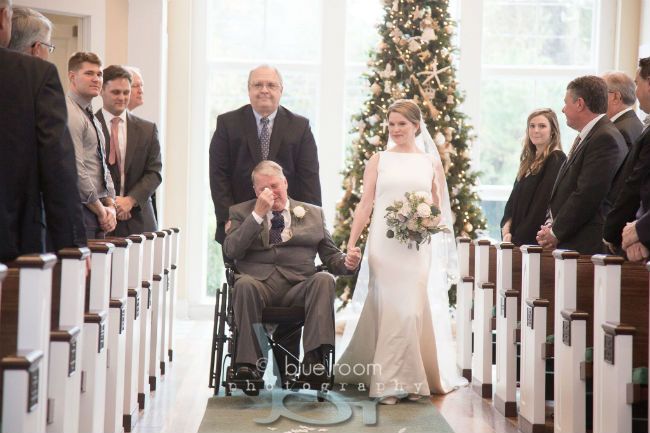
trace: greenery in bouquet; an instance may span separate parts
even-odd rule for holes
[[[440,225],[440,211],[437,206],[433,203],[428,192],[407,192],[405,195],[405,200],[398,200],[386,208],[386,213],[385,218],[388,226],[387,235],[388,238],[394,238],[400,242],[407,244],[411,249],[413,242],[418,250],[421,244],[431,242],[431,236],[440,232],[451,232],[444,225]]]

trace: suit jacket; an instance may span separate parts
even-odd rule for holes
[[[224,227],[228,217],[229,206],[255,198],[251,177],[252,170],[262,159],[257,127],[251,104],[218,116],[216,129],[210,145],[210,184],[217,222],[216,240],[222,244],[225,237]],[[270,140],[270,149],[268,159],[277,162],[282,167],[289,186],[288,193],[294,199],[321,206],[321,191],[319,175],[319,165],[316,144],[307,119],[280,106],[275,117]]]
[[[288,241],[272,245],[269,242],[269,231],[267,218],[259,225],[252,215],[256,200],[252,200],[232,206],[229,213],[231,226],[223,244],[225,254],[235,260],[238,272],[249,275],[261,281],[267,279],[276,269],[290,282],[297,283],[304,280],[316,272],[314,261],[317,253],[332,274],[353,274],[344,265],[345,255],[337,248],[325,226],[322,208],[313,205],[289,199],[291,212],[296,206],[302,206],[306,211],[304,217],[299,219],[292,214],[291,230],[293,235]]]
[[[643,131],[643,125],[633,110],[631,110],[622,115],[613,122],[615,127],[617,128],[624,138],[629,150],[631,148]]]
[[[125,165],[124,196],[130,196],[136,200],[137,204],[131,211],[131,219],[124,221],[119,221],[113,234],[117,236],[124,236],[157,230],[157,223],[152,203],[151,197],[161,182],[161,154],[156,125],[152,123],[127,112],[126,117],[126,131],[127,141],[126,146]],[[117,196],[121,190],[121,183],[119,169],[116,163],[112,165],[107,161],[110,153],[110,134],[103,114],[100,109],[96,115],[102,125],[105,138],[107,163],[115,186]]]
[[[616,177],[613,187],[616,193],[614,205],[612,209],[608,214],[604,225],[603,238],[617,247],[621,247],[622,239],[621,233],[626,223],[634,221],[641,202],[641,189],[644,185],[650,172],[650,127],[646,129],[633,145]]]
[[[636,230],[640,241],[645,247],[650,249],[650,172],[647,170],[650,168],[647,164],[645,167],[645,174],[639,190],[640,202],[641,209],[643,213],[637,220],[636,225]],[[648,132],[650,128],[646,128],[645,137],[650,136]]]
[[[560,170],[552,192],[549,205],[553,218],[553,232],[558,240],[558,248],[575,249],[582,254],[596,254],[602,252],[602,229],[608,207],[607,198],[613,179],[623,160],[627,151],[624,139],[606,116],[598,121],[581,143],[579,147],[564,164]]]
[[[0,262],[9,261],[22,254],[46,252],[46,227],[54,249],[85,246],[86,242],[82,211],[77,184],[77,174],[74,149],[67,127],[67,114],[65,97],[54,65],[37,58],[0,48],[0,104],[3,108],[0,117],[0,210]]]

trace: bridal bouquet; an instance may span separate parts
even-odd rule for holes
[[[415,242],[416,249],[419,249],[419,245],[425,242],[430,243],[432,235],[441,232],[450,232],[444,225],[440,225],[440,210],[432,203],[429,192],[419,191],[405,193],[405,200],[398,200],[386,208],[387,212],[385,216],[388,228],[387,235],[388,238],[395,238],[402,243],[406,243],[410,249]]]

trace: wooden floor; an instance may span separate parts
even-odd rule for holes
[[[167,364],[167,370],[156,392],[151,394],[148,407],[141,413],[134,433],[195,433],[198,429],[208,400],[212,394],[212,390],[208,388],[208,375],[210,359],[210,348],[212,333],[212,323],[205,321],[187,321],[175,320],[174,362]],[[468,388],[462,388],[444,396],[433,396],[432,401],[454,430],[458,433],[472,432],[477,433],[513,433],[518,431],[514,419],[505,419],[493,407],[490,400],[484,400]]]

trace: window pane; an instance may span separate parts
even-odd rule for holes
[[[487,220],[487,230],[489,237],[497,240],[501,240],[501,234],[500,223],[504,212],[506,201],[491,201],[483,200],[480,205],[483,213]]]
[[[555,65],[578,66],[595,65],[594,50],[595,39],[594,37],[596,0],[565,0],[561,1],[547,0],[486,0],[484,8],[483,37],[483,63],[491,65]]]
[[[567,127],[565,115],[561,112],[566,86],[572,77],[545,78],[527,77],[500,77],[483,79],[481,86],[480,168],[482,174],[481,183],[487,185],[511,185],[514,181],[518,168],[522,142],[526,129],[526,121],[528,114],[536,108],[549,107],[556,112],[560,126],[563,149],[567,152],[577,132]]]
[[[318,61],[321,51],[320,0],[251,0],[243,1],[221,0],[212,0],[207,3],[208,41],[207,39],[208,60],[213,61],[217,59],[238,59],[242,60],[274,62],[289,59],[313,62]]]

